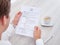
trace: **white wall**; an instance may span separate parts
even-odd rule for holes
[[[54,38],[50,40],[50,41],[45,44],[46,45],[60,45],[59,41],[60,43],[60,34],[59,36],[60,32],[60,0],[17,0],[16,2],[12,4],[11,9],[11,14],[10,12],[11,18],[12,20],[13,18],[16,13],[16,12],[20,11],[20,7],[23,5],[33,6],[40,7],[42,9],[42,13],[40,18],[42,18],[44,16],[51,16],[53,20],[53,22],[54,22],[56,26],[55,27],[57,28],[54,28],[55,32],[54,34]],[[44,32],[47,34],[49,33]],[[48,36],[46,35],[45,35],[46,37]],[[49,32],[49,31],[48,30],[48,32]]]

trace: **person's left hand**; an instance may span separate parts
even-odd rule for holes
[[[18,12],[15,17],[13,21],[12,22],[15,27],[17,25],[22,14],[22,12]]]

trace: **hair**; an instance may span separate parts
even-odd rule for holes
[[[8,17],[9,16],[10,8],[10,0],[0,0],[0,18],[4,18],[2,17],[4,16]]]

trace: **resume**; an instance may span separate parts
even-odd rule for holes
[[[26,6],[28,7],[22,7],[21,9],[22,15],[17,26],[16,25],[16,29],[15,33],[17,34],[26,36],[33,37],[34,28],[35,26],[39,26],[39,21],[41,20],[39,20],[41,13],[40,9],[35,7],[30,7]]]

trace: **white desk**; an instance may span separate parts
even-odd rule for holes
[[[12,44],[13,45],[35,45],[35,43],[34,39],[29,37],[19,35],[15,35],[11,37],[13,38],[10,39],[10,41]]]
[[[29,37],[28,37],[21,35],[19,35],[15,34],[11,36],[10,40],[13,45],[35,45],[35,40],[33,38]],[[42,38],[46,44],[47,42],[48,41],[49,42],[50,41],[51,37],[50,36],[52,28],[53,27],[42,27]],[[49,34],[48,35],[48,33],[49,33]],[[49,39],[49,38],[50,38],[50,39]],[[48,40],[47,40],[47,39],[48,39]]]

